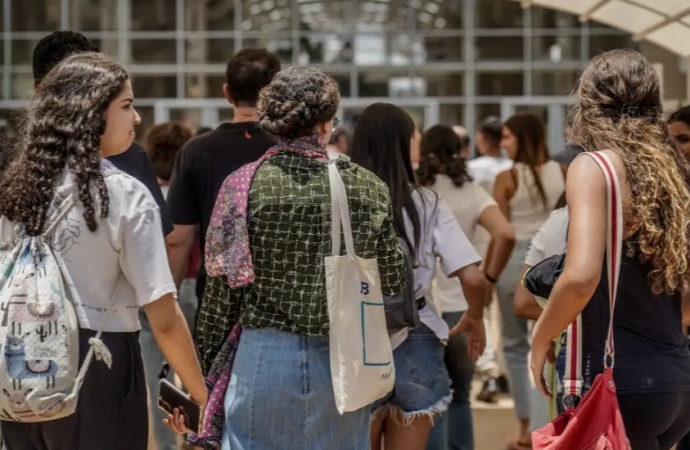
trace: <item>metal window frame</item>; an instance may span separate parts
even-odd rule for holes
[[[591,27],[588,23],[568,28],[532,28],[532,8],[525,8],[522,26],[515,28],[484,29],[475,27],[478,0],[462,0],[462,29],[435,30],[417,29],[416,9],[408,7],[407,30],[398,30],[418,38],[431,37],[462,38],[463,53],[459,61],[428,63],[423,66],[395,67],[411,78],[419,76],[420,70],[438,72],[463,72],[463,96],[400,98],[368,98],[360,96],[360,75],[372,71],[388,71],[392,68],[388,65],[366,67],[353,64],[313,64],[324,71],[350,76],[350,97],[342,99],[344,106],[358,107],[380,100],[406,105],[425,107],[425,122],[430,125],[440,120],[439,105],[462,105],[465,125],[470,134],[474,134],[476,123],[483,118],[476,116],[478,105],[517,102],[515,98],[477,95],[477,73],[490,71],[501,72],[522,71],[524,83],[521,104],[546,99],[542,97],[529,98],[532,91],[532,74],[538,70],[566,70],[581,69],[589,59],[589,43],[593,36],[628,35],[612,28]],[[197,104],[210,110],[229,107],[223,98],[201,99],[187,98],[186,74],[221,75],[225,73],[225,64],[206,63],[202,64],[189,64],[186,58],[185,48],[187,39],[200,39],[219,38],[234,39],[234,51],[242,48],[243,40],[267,36],[259,31],[242,31],[241,26],[245,13],[242,0],[234,0],[234,30],[191,31],[185,26],[186,0],[175,0],[176,15],[175,30],[163,31],[135,31],[131,29],[131,0],[115,0],[117,30],[85,31],[87,37],[118,40],[118,58],[135,75],[176,75],[176,98],[158,99],[138,99],[137,104],[161,109],[182,107],[195,108]],[[12,41],[22,39],[40,39],[47,33],[38,31],[13,32],[11,22],[12,0],[1,0],[3,10],[3,39],[2,86],[3,98],[0,102],[0,109],[27,104],[25,100],[13,98],[13,75],[32,73],[29,65],[12,65]],[[580,38],[581,54],[579,60],[554,63],[547,61],[534,61],[532,53],[532,38],[565,34]],[[519,61],[476,61],[476,38],[487,36],[522,37],[524,57]],[[176,41],[175,63],[131,64],[131,43],[133,39],[168,39]],[[332,34],[321,30],[311,31],[300,31],[299,13],[292,13],[292,30],[279,33],[292,41],[293,49],[299,49],[299,40],[302,35],[314,36]],[[351,0],[352,4],[347,16],[346,35],[352,38],[353,52],[357,51],[357,22],[360,0]],[[69,0],[60,0],[60,27],[69,30],[71,7]],[[299,51],[294,50],[292,56],[292,64],[298,64]],[[217,120],[217,115],[209,111],[204,117],[208,120]],[[299,0],[291,0],[292,11],[297,11]],[[547,97],[558,103],[562,100],[557,97]]]

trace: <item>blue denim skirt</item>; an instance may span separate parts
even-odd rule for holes
[[[444,362],[445,347],[431,329],[422,324],[417,328],[410,331],[407,339],[393,351],[396,376],[394,390],[389,397],[378,402],[374,406],[374,410],[384,412],[399,411],[405,419],[410,420],[422,415],[431,418],[446,411],[452,398],[449,375]]]
[[[225,400],[226,421],[223,436],[222,450],[283,450],[287,449],[314,450],[334,449],[345,450],[359,450],[369,448],[370,409],[366,408],[340,416],[336,408],[331,378],[328,337],[300,335],[271,329],[251,329],[245,328],[242,334]]]

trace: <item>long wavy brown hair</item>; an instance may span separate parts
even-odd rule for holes
[[[580,143],[586,150],[613,150],[619,155],[625,167],[627,180],[635,200],[626,206],[629,216],[626,220],[626,228],[636,233],[636,239],[642,261],[651,265],[649,277],[653,292],[657,294],[682,290],[688,274],[689,227],[690,223],[690,193],[688,189],[688,163],[675,149],[663,115],[658,76],[650,63],[640,54],[631,50],[613,50],[595,57],[583,73],[574,92],[575,106],[572,112],[571,141]]]
[[[68,57],[51,71],[37,87],[32,104],[26,113],[17,156],[0,179],[1,202],[0,213],[12,221],[22,224],[27,235],[39,235],[43,231],[48,210],[53,199],[58,180],[66,168],[74,175],[79,199],[84,208],[83,216],[90,231],[95,231],[97,227],[95,202],[92,193],[96,190],[100,199],[100,217],[107,217],[109,200],[108,191],[101,168],[100,139],[106,128],[104,112],[121,91],[128,77],[127,72],[117,63],[101,53],[82,53]]]
[[[511,116],[504,124],[516,138],[517,142],[517,152],[513,161],[525,164],[529,169],[534,180],[537,196],[544,209],[548,209],[547,200],[547,196],[538,169],[550,159],[549,149],[547,143],[545,126],[541,119],[531,113],[523,112]],[[534,203],[536,203],[533,189],[529,189],[529,193]]]

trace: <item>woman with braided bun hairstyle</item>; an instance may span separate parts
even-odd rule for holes
[[[338,414],[330,372],[329,325],[324,258],[331,254],[331,199],[326,145],[337,123],[335,116],[339,103],[338,87],[334,80],[317,69],[305,67],[292,67],[279,72],[261,92],[257,106],[260,127],[277,142],[259,161],[241,168],[226,179],[219,193],[207,235],[205,259],[209,279],[197,324],[198,346],[205,366],[218,366],[224,353],[219,352],[235,323],[242,324],[242,329],[227,389],[220,397],[211,396],[206,414],[211,414],[215,423],[222,424],[222,449],[364,449],[369,447],[370,408]],[[341,157],[334,161],[347,191],[355,253],[361,258],[377,259],[383,295],[394,296],[401,294],[405,283],[406,265],[394,231],[388,187],[372,173]],[[219,436],[208,435],[201,437],[212,441]]]
[[[139,337],[139,309],[144,308],[160,349],[195,401],[205,405],[207,394],[189,330],[177,303],[175,286],[169,269],[158,208],[150,192],[142,183],[119,171],[103,158],[124,152],[133,143],[135,126],[141,121],[133,105],[133,95],[128,73],[117,63],[101,53],[82,53],[68,57],[49,72],[37,88],[31,105],[27,112],[16,155],[0,181],[3,198],[0,208],[0,240],[4,248],[23,236],[42,236],[52,249],[76,311],[79,325],[79,358],[83,362],[99,330],[104,332],[99,338],[112,355],[112,366],[96,360],[89,366],[82,384],[76,412],[66,418],[37,423],[25,423],[2,420],[2,436],[8,450],[44,448],[67,450],[86,448],[109,450],[146,450],[148,442],[148,417],[147,394]],[[19,409],[24,408],[28,391],[4,392]],[[168,416],[168,424],[178,432],[185,430],[183,421]],[[48,333],[46,342],[65,337]],[[20,271],[13,278],[15,284],[23,282]]]
[[[613,372],[619,404],[627,435],[633,450],[669,450],[690,430],[690,354],[682,327],[682,295],[687,288],[689,275],[688,252],[690,245],[690,193],[688,189],[688,167],[684,157],[676,150],[663,115],[659,78],[651,64],[640,54],[631,50],[614,50],[595,57],[583,73],[574,92],[575,104],[572,114],[572,139],[589,151],[603,151],[612,161],[621,186],[623,209],[623,245],[614,317],[615,365]],[[552,340],[582,313],[582,359],[584,390],[588,390],[595,376],[603,371],[605,340],[609,323],[608,284],[605,260],[609,214],[607,210],[607,189],[604,174],[592,158],[579,156],[569,167],[566,188],[569,217],[567,250],[564,269],[554,287],[546,307],[534,329],[531,362],[534,378],[546,394],[541,374]]]

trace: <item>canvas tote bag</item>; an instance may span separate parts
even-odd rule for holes
[[[346,190],[334,160],[328,163],[331,198],[332,240],[332,255],[325,258],[326,287],[330,328],[330,368],[337,409],[340,414],[355,411],[367,406],[387,395],[394,388],[395,376],[392,350],[388,334],[377,259],[362,259],[355,254]],[[341,226],[344,235],[346,255],[341,256]]]

